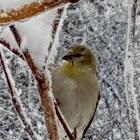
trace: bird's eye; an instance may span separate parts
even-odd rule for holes
[[[76,54],[75,57],[81,57],[83,55],[81,54]]]
[[[86,48],[82,48],[82,53],[85,49]]]

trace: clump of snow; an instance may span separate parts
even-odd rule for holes
[[[47,56],[48,58],[48,48],[52,39],[53,23],[58,14],[57,12],[57,8],[52,10],[51,10],[40,15],[29,20],[30,21],[22,22],[18,22],[16,25],[17,28],[21,36],[22,41],[21,46],[21,48],[23,51],[27,49],[26,48],[28,49],[31,55],[33,60],[38,67],[41,67],[45,65],[45,60]]]

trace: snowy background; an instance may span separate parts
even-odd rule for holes
[[[53,45],[54,46],[46,63],[45,58],[42,54],[43,51],[46,56],[48,52],[47,46],[49,46],[48,39],[51,40],[52,23],[57,15],[56,9],[51,11],[53,16],[49,17],[50,13],[46,12],[38,16],[36,16],[24,22],[16,22],[15,25],[19,31],[22,39],[21,49],[25,49],[26,46],[31,53],[36,65],[40,67],[40,66],[52,64],[60,66],[62,57],[67,48],[74,44],[80,44],[85,45],[91,49],[96,56],[98,77],[100,86],[100,91],[101,97],[97,111],[97,114],[86,133],[85,132],[83,140],[138,140],[140,139],[135,132],[137,130],[140,135],[140,130],[138,125],[140,120],[140,74],[140,1],[138,0],[138,5],[136,13],[136,25],[135,40],[134,55],[133,57],[134,61],[133,65],[134,77],[132,84],[134,81],[134,95],[126,93],[125,84],[125,72],[130,66],[125,61],[125,57],[128,55],[126,49],[128,38],[127,38],[129,22],[129,13],[131,2],[128,0],[81,0],[76,4],[72,4],[67,7],[62,17],[58,32]],[[22,60],[6,49],[0,44],[0,49],[6,65],[8,73],[17,94],[19,102],[20,102],[27,121],[32,127],[34,134],[38,140],[46,140],[47,136],[45,122],[38,90],[35,81],[27,64]],[[31,139],[26,132],[24,127],[13,105],[11,97],[5,77],[4,72],[0,64],[0,136],[0,140],[29,140]],[[5,39],[13,47],[18,47],[10,31],[9,26],[2,26],[0,32],[0,38]],[[131,97],[134,102],[130,103]]]

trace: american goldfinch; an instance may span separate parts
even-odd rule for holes
[[[65,61],[65,63],[54,71],[52,75],[52,90],[55,98],[59,105],[60,109],[62,112],[68,124],[72,129],[76,130],[77,140],[79,140],[82,138],[84,131],[88,125],[93,116],[95,112],[99,97],[99,90],[98,81],[96,75],[96,61],[94,56],[92,52],[87,47],[80,45],[74,45],[68,49],[67,53],[63,58]]]

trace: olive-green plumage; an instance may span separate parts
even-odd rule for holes
[[[65,118],[69,125],[72,129],[76,129],[77,135],[77,140],[81,140],[84,131],[90,121],[92,117],[95,112],[99,96],[99,92],[98,81],[96,75],[96,62],[95,58],[93,54],[89,49],[84,46],[80,45],[74,45],[68,49],[67,54],[62,58],[66,60],[64,64],[55,70],[54,71],[52,77],[52,90],[55,98],[59,103],[60,110],[61,110]]]

